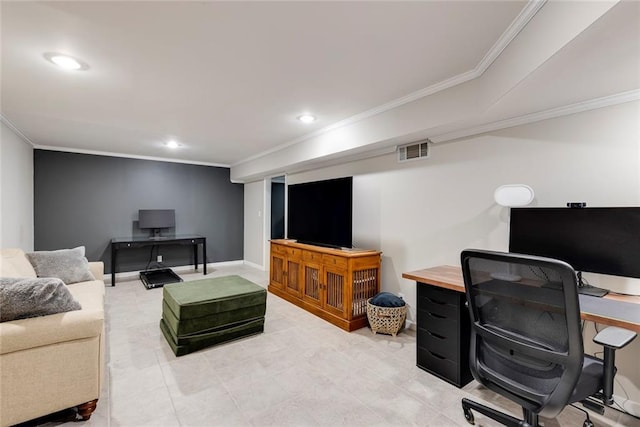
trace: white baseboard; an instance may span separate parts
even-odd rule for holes
[[[262,271],[266,271],[266,270],[265,266],[261,265],[248,261],[244,260],[244,265],[246,265],[250,267],[258,269]]]
[[[625,397],[616,395],[614,393],[613,397],[615,402],[621,406],[627,412],[637,417],[640,417],[640,403],[629,399]],[[613,405],[612,408],[617,409],[616,405]]]
[[[210,268],[212,269],[216,267],[231,266],[239,266],[244,264],[244,260],[236,260],[234,261],[229,261],[212,263],[208,263],[207,266],[208,270]],[[188,269],[188,266],[184,266],[187,267]]]

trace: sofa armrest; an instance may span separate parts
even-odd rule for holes
[[[103,281],[104,271],[104,264],[101,260],[97,262],[89,262],[89,268],[95,279],[96,280],[98,280]]]
[[[104,318],[104,311],[95,309],[89,310],[82,310],[73,311],[0,323],[0,354],[4,354],[57,343],[98,336],[103,332]]]

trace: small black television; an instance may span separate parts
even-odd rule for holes
[[[144,210],[140,209],[138,217],[138,228],[143,229],[152,229],[152,236],[159,238],[161,229],[171,228],[175,228],[175,210],[171,209],[158,209]]]
[[[567,262],[577,271],[636,278],[640,278],[640,207],[587,207],[583,208],[511,208],[509,247],[509,251],[553,258]]]
[[[287,234],[288,238],[297,240],[298,242],[331,247],[352,247],[352,211],[353,177],[342,178],[289,185],[288,190],[288,229]]]

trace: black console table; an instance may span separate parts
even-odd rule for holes
[[[160,245],[192,245],[194,253],[194,267],[198,269],[198,245],[202,245],[203,273],[205,276],[207,274],[206,241],[206,237],[195,235],[176,235],[159,238],[139,237],[111,238],[111,286],[115,286],[115,279],[117,260],[117,252],[121,249],[136,248]]]

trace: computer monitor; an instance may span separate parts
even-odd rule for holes
[[[510,252],[535,255],[558,259],[567,262],[577,271],[635,278],[640,278],[640,212],[640,207],[588,207],[583,208],[511,208],[509,247]]]
[[[152,238],[160,238],[160,231],[164,228],[171,228],[175,227],[175,210],[171,209],[154,209],[150,210],[139,210],[138,223],[138,227],[141,229],[152,229]]]

